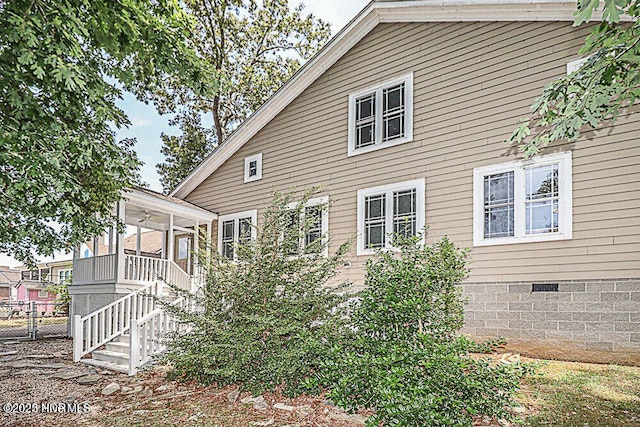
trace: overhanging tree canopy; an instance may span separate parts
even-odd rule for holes
[[[531,107],[531,115],[521,123],[511,136],[508,142],[519,146],[527,157],[537,154],[541,149],[558,140],[575,141],[586,127],[594,129],[607,120],[615,121],[622,110],[633,105],[640,94],[640,10],[640,0],[579,0],[574,25],[578,26],[591,20],[593,12],[603,3],[603,21],[593,29],[580,53],[588,58],[580,68],[569,75],[555,80],[545,87],[543,93]],[[620,22],[625,14],[631,17],[631,22]]]
[[[0,252],[10,253],[21,261],[33,261],[35,254],[50,255],[56,250],[68,249],[88,236],[98,234],[114,221],[111,210],[123,188],[137,182],[139,162],[132,148],[133,140],[117,141],[114,130],[129,124],[127,117],[114,103],[121,95],[121,87],[134,93],[141,100],[148,102],[150,90],[161,88],[168,79],[187,85],[196,93],[208,93],[213,88],[203,83],[202,75],[211,75],[189,47],[188,36],[192,21],[175,0],[59,0],[53,1],[11,0],[0,4],[0,218]]]

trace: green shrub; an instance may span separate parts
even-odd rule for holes
[[[204,308],[203,313],[191,314],[184,311],[173,309],[180,319],[191,327],[189,332],[170,337],[165,358],[173,367],[172,378],[195,379],[205,384],[214,383],[220,385],[239,384],[255,394],[283,385],[287,394],[297,394],[314,381],[309,380],[327,350],[326,340],[331,340],[334,330],[329,326],[333,308],[343,300],[337,293],[345,286],[326,287],[328,281],[336,276],[338,267],[342,265],[349,243],[342,244],[334,255],[321,256],[328,243],[324,237],[311,242],[305,240],[308,231],[314,226],[318,210],[303,207],[314,192],[308,190],[292,211],[288,206],[292,200],[291,195],[275,193],[256,231],[256,239],[234,247],[239,261],[231,262],[214,253],[212,262],[206,263],[207,279],[201,295],[195,297],[197,304]],[[305,211],[304,220],[298,220]]]
[[[395,245],[401,252],[381,252],[377,259],[368,261],[365,281],[366,289],[360,293],[360,302],[353,307],[350,319],[351,336],[333,346],[333,357],[326,361],[320,375],[322,383],[330,385],[329,399],[347,410],[362,408],[372,409],[376,412],[369,420],[368,425],[413,426],[471,426],[473,415],[482,414],[494,417],[509,418],[508,407],[514,403],[513,397],[528,368],[520,364],[491,366],[487,360],[475,360],[469,357],[469,350],[478,347],[457,333],[463,324],[463,302],[458,284],[466,274],[466,252],[458,249],[446,238],[431,246],[421,245],[419,237],[395,236]]]

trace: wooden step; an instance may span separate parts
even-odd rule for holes
[[[89,359],[81,359],[80,362],[81,363],[97,367],[127,374],[129,373],[128,365],[124,365],[108,362],[103,360]]]
[[[128,366],[129,362],[129,356],[128,354],[115,351],[105,350],[96,350],[92,352],[92,357],[94,360],[98,360],[112,363],[120,365]]]
[[[121,353],[126,355],[130,354],[130,348],[128,340],[125,342],[119,341],[115,341],[115,340],[106,344],[106,350]]]

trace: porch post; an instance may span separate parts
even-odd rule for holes
[[[116,283],[120,283],[124,282],[125,276],[125,268],[127,267],[125,264],[124,241],[124,233],[117,233],[116,246],[117,261],[116,264]],[[118,215],[118,219],[124,223],[125,219],[125,203],[121,201],[117,203]]]
[[[199,220],[195,219],[194,236],[194,249],[193,268],[193,272],[191,286],[191,291],[195,291],[195,286],[199,279],[199,258],[200,254],[199,239],[200,229],[199,224]]]
[[[136,244],[136,255],[139,256],[141,255],[141,227],[138,223],[137,227]]]
[[[108,230],[108,254],[111,255],[114,253],[113,250],[113,238],[114,228],[112,225]]]
[[[206,249],[207,263],[211,263],[212,245],[212,222],[208,222],[206,225]]]
[[[174,245],[175,241],[174,236],[174,216],[173,214],[169,214],[169,218],[168,247],[168,252],[167,259],[173,261],[174,259]]]

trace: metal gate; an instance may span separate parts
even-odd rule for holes
[[[63,336],[65,337],[69,335],[69,326],[68,305],[53,302],[19,301],[14,302],[0,302],[0,340],[7,339],[35,339],[53,336]]]

